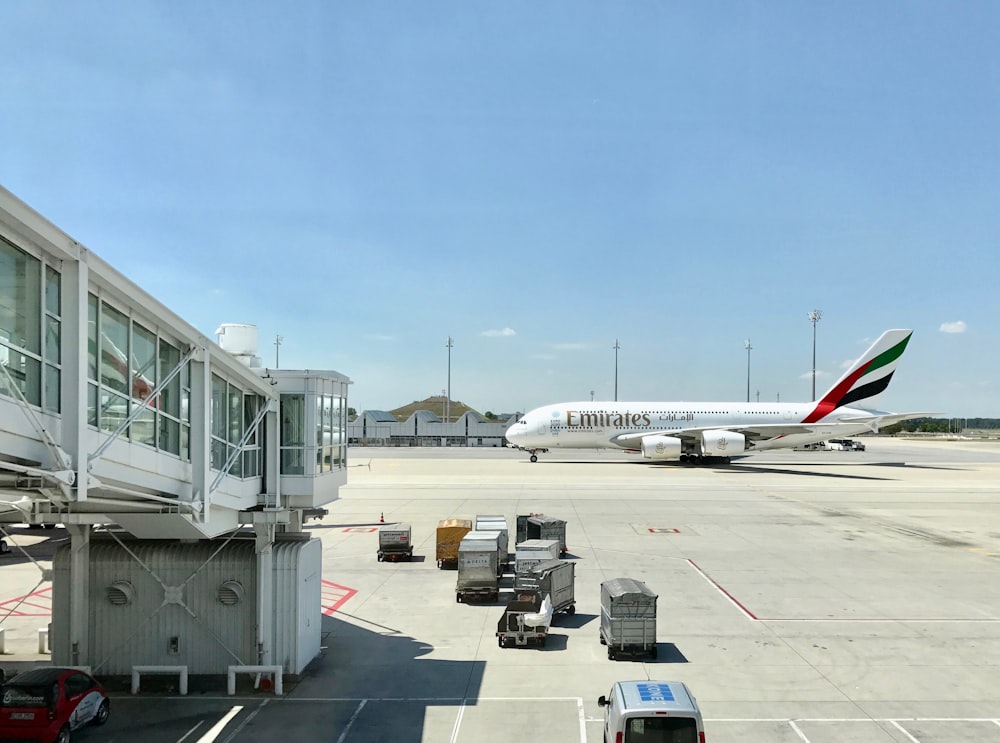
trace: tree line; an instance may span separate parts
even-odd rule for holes
[[[1000,419],[996,418],[932,418],[928,417],[908,420],[881,429],[883,433],[891,434],[900,433],[955,433],[965,430],[1000,429]]]

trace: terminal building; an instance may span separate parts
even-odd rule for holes
[[[212,341],[8,191],[0,187],[0,539],[12,524],[65,525],[71,539],[53,561],[51,648],[54,663],[89,667],[98,675],[130,674],[136,666],[180,668],[192,674],[221,674],[236,669],[266,668],[284,674],[299,674],[320,649],[321,568],[319,543],[302,530],[305,520],[322,514],[347,479],[347,377],[335,371],[262,369],[256,355],[256,329],[246,325],[222,325]]]
[[[500,447],[506,445],[505,432],[516,417],[511,416],[498,420],[487,420],[476,411],[466,411],[454,422],[443,421],[431,410],[416,410],[404,421],[399,421],[393,414],[386,411],[364,411],[348,424],[347,429],[350,444],[362,446],[394,446],[399,447],[418,446]]]

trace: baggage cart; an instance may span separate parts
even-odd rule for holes
[[[517,592],[508,603],[498,623],[497,635],[499,647],[522,646],[534,643],[544,647],[552,615],[552,607],[550,599],[536,591]]]
[[[518,544],[529,539],[527,522],[529,518],[544,515],[537,513],[531,513],[527,514],[515,515],[515,531],[516,535],[515,544]]]
[[[656,596],[643,581],[629,578],[616,578],[601,583],[601,613],[600,642],[608,647],[608,658],[613,660],[620,655],[647,655],[657,658],[656,629]]]
[[[379,546],[377,556],[379,561],[405,559],[409,562],[412,558],[411,526],[406,523],[382,524],[378,530]]]
[[[531,539],[518,544],[515,549],[514,589],[521,588],[521,583],[534,565],[542,561],[558,558],[560,553],[558,540],[549,540]]]
[[[570,561],[555,559],[550,559],[535,564],[522,581],[523,588],[537,591],[544,596],[549,596],[555,613],[575,614],[575,563]]]
[[[499,593],[499,583],[497,571],[498,553],[497,546],[498,540],[495,532],[473,532],[468,533],[460,542],[458,554],[458,574],[456,584],[456,602],[461,603],[470,600],[497,600]]]
[[[499,556],[498,571],[498,575],[503,575],[507,567],[509,559],[508,546],[508,530],[505,518],[501,515],[477,515],[474,522],[474,532],[489,532],[499,534],[498,549]]]
[[[472,530],[472,521],[467,519],[448,519],[439,521],[436,531],[436,553],[437,565],[438,569],[449,568],[457,568],[459,545],[463,537]]]
[[[526,534],[528,539],[554,539],[560,542],[560,556],[567,553],[566,534],[566,521],[553,517],[539,514],[528,517],[526,525]]]

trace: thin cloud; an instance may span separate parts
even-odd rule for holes
[[[486,337],[511,337],[516,335],[516,331],[508,327],[500,329],[492,329],[484,331],[479,335]]]
[[[967,324],[963,321],[959,320],[960,321],[949,322],[945,322],[940,325],[939,330],[940,332],[952,334],[960,334],[966,332],[967,328]]]
[[[590,348],[590,344],[573,342],[567,342],[565,343],[560,343],[554,344],[553,348],[557,350],[566,351],[564,350],[573,351],[585,350]]]

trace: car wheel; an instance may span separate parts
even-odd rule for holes
[[[68,725],[64,725],[60,730],[55,739],[53,743],[70,743],[71,734],[70,729]]]
[[[92,725],[96,726],[100,726],[105,724],[109,718],[110,710],[110,703],[108,699],[104,699],[98,709],[97,712],[91,722]]]

